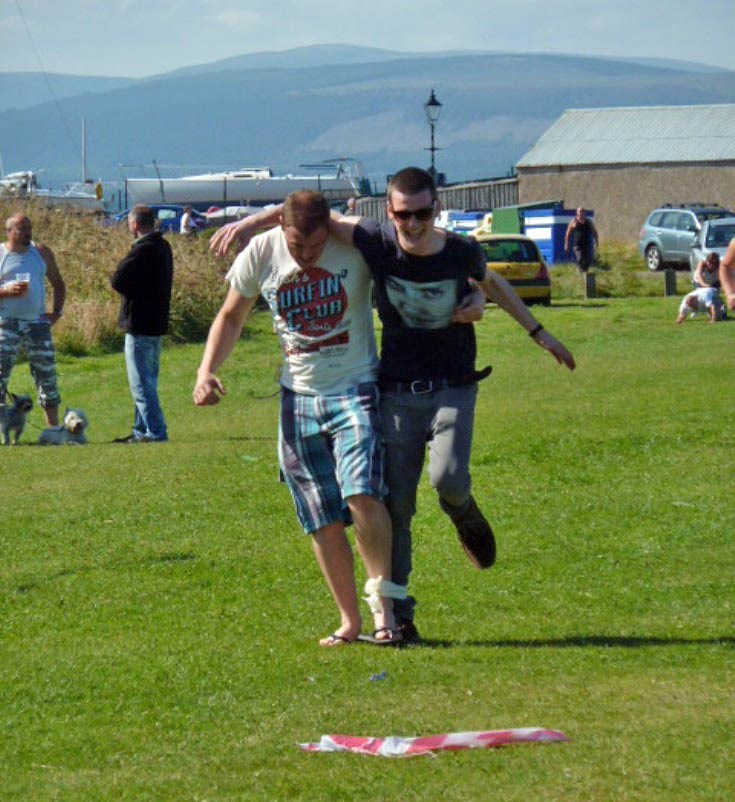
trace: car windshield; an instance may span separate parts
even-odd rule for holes
[[[705,246],[710,247],[726,247],[735,236],[735,224],[710,226],[707,232]]]
[[[730,211],[726,209],[720,210],[702,211],[694,212],[700,222],[704,222],[708,220],[718,219],[723,217],[727,217],[733,215]]]
[[[534,243],[522,240],[512,240],[497,240],[480,243],[488,262],[517,262],[524,263],[540,261],[537,249]]]

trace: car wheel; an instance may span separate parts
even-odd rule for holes
[[[654,245],[649,245],[645,252],[645,259],[648,269],[652,271],[657,271],[663,267],[663,262],[661,253],[658,247]]]

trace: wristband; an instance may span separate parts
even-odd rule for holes
[[[544,330],[544,329],[543,325],[539,324],[537,324],[533,329],[528,332],[528,333],[531,338],[535,338],[540,332]]]

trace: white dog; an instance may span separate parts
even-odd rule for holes
[[[64,445],[87,444],[85,431],[88,426],[88,420],[86,415],[82,410],[67,408],[61,425],[49,427],[43,430],[39,438],[39,445]]]

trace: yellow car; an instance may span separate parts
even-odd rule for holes
[[[546,263],[540,253],[537,244],[527,236],[516,234],[489,234],[479,232],[474,235],[484,252],[488,268],[499,274],[511,284],[521,299],[527,304],[538,303],[547,306],[551,304],[551,283]]]

